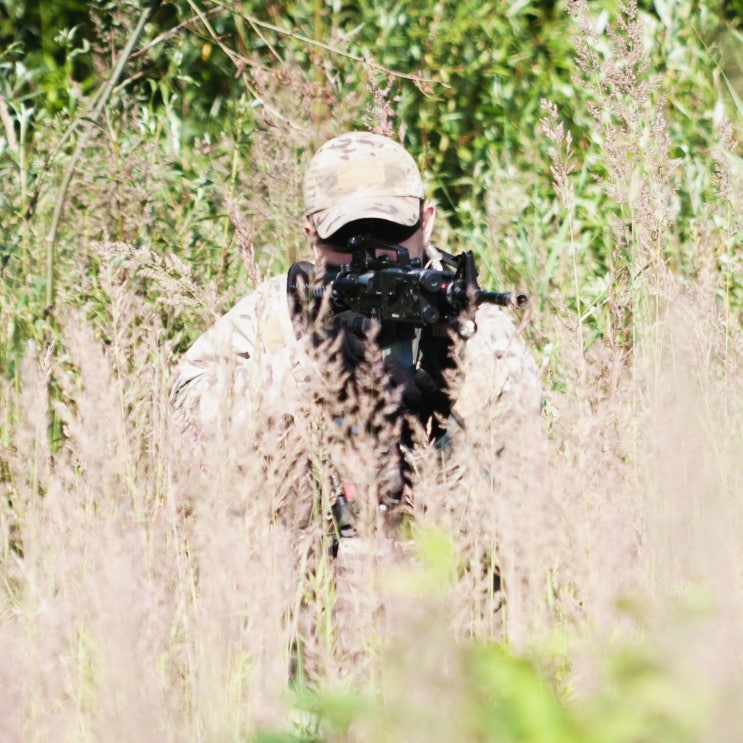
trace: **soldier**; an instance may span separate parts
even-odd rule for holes
[[[311,265],[303,264],[286,275],[270,278],[244,297],[187,351],[175,376],[171,402],[180,428],[200,431],[218,423],[225,412],[223,401],[229,397],[228,415],[237,424],[251,416],[258,404],[272,416],[291,415],[297,410],[310,376],[318,338],[301,320],[302,302],[296,287],[314,282]],[[436,252],[430,244],[436,207],[425,199],[421,174],[412,157],[401,145],[382,135],[352,131],[326,142],[311,159],[304,179],[305,229],[316,263],[326,272],[349,262],[347,239],[361,233],[407,248],[411,257],[435,266]],[[386,386],[397,393],[403,412],[415,414],[435,439],[441,436],[450,415],[464,424],[491,400],[506,401],[538,420],[541,403],[541,391],[535,362],[509,316],[495,305],[482,304],[474,316],[477,332],[465,343],[458,363],[461,379],[456,398],[447,387],[445,369],[453,364],[452,358],[438,360],[432,369],[426,359],[426,340],[420,330],[387,338],[383,331],[377,336],[385,358],[380,376]],[[332,317],[325,330],[333,342],[326,347],[338,353],[345,371],[351,376],[365,358],[374,332],[368,332],[369,323],[350,311]],[[444,340],[443,356],[451,356],[452,341]],[[438,340],[434,346],[441,357],[442,340]]]

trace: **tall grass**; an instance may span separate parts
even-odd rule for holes
[[[332,380],[320,379],[293,426],[259,407],[254,417],[195,445],[174,430],[167,404],[172,369],[182,348],[250,285],[300,253],[299,184],[308,149],[334,130],[356,125],[353,101],[337,101],[337,121],[310,131],[293,127],[294,92],[315,84],[294,68],[264,89],[280,116],[252,135],[249,165],[237,132],[248,116],[237,105],[224,138],[189,147],[171,117],[135,106],[99,129],[69,190],[74,220],[63,232],[56,305],[51,320],[25,311],[40,301],[30,268],[42,256],[55,200],[43,190],[30,220],[23,162],[3,197],[25,255],[0,293],[0,315],[14,328],[3,344],[5,363],[18,367],[2,381],[0,547],[0,739],[5,740],[335,740],[734,741],[741,736],[741,571],[741,361],[739,251],[741,174],[730,123],[722,123],[714,152],[682,156],[673,114],[648,58],[645,19],[626,6],[605,32],[584,3],[570,2],[580,52],[574,85],[585,90],[591,147],[570,140],[571,118],[584,116],[546,101],[536,143],[522,155],[536,167],[522,170],[495,156],[481,171],[488,202],[457,237],[443,221],[436,236],[476,248],[492,282],[525,284],[533,298],[524,329],[541,367],[546,403],[541,425],[526,427],[497,400],[483,400],[481,414],[445,455],[421,445],[413,460],[415,501],[401,524],[375,508],[379,443],[359,434],[351,442],[333,421]],[[327,519],[334,472],[340,466],[360,485],[359,537],[344,543],[334,559]],[[53,160],[47,178],[59,182],[65,162]],[[387,122],[391,105],[375,92],[380,115]],[[551,192],[534,184],[544,177],[555,181]],[[48,124],[50,142],[62,131]]]

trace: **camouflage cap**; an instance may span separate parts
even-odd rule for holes
[[[419,221],[421,201],[424,197],[421,175],[413,158],[401,145],[384,136],[365,132],[350,132],[326,142],[313,156],[304,178],[305,215],[312,218],[319,237],[325,239],[350,222],[360,219],[373,218],[382,219],[406,226],[413,226]]]

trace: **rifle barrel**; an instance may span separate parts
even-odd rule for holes
[[[477,304],[488,303],[495,304],[501,306],[513,306],[519,309],[525,308],[528,302],[527,296],[523,294],[517,294],[513,292],[493,292],[480,290],[476,296],[476,300]]]

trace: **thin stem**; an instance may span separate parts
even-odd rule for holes
[[[145,25],[160,5],[161,0],[151,0],[142,12],[137,24],[129,38],[126,45],[119,58],[111,76],[103,87],[90,116],[82,130],[72,157],[65,172],[56,200],[50,229],[47,239],[47,269],[46,302],[47,310],[51,311],[55,301],[55,290],[54,277],[56,240],[69,186],[78,162],[91,136],[95,125],[110,97],[128,61]]]

